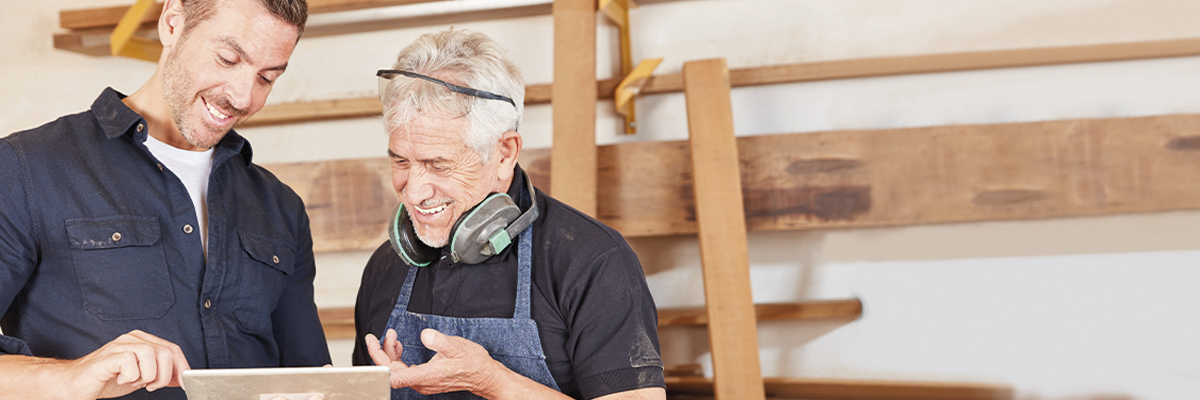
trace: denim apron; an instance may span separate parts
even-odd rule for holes
[[[532,227],[527,227],[519,236],[518,252],[519,272],[514,318],[461,318],[414,313],[407,311],[418,267],[411,266],[386,327],[395,330],[403,347],[401,359],[405,364],[411,366],[427,362],[437,353],[424,347],[420,339],[422,329],[431,328],[448,335],[463,337],[484,347],[492,357],[514,372],[554,389],[559,390],[546,364],[536,323],[530,316]],[[391,396],[392,400],[411,399],[481,399],[469,392],[461,391],[425,396],[410,388],[392,389]]]

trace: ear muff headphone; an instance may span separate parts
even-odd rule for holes
[[[478,264],[507,248],[517,236],[538,217],[535,190],[527,173],[522,171],[532,203],[528,211],[522,213],[512,198],[505,193],[493,193],[460,217],[451,230],[449,243],[451,256],[454,261],[469,264]],[[417,236],[411,219],[402,201],[396,208],[388,228],[389,240],[394,250],[410,265],[425,267],[440,257],[440,250],[424,244]]]

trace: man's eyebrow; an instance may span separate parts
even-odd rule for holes
[[[253,64],[253,60],[245,50],[240,45],[237,41],[230,37],[221,37],[219,42],[231,48],[237,55],[248,63]],[[284,64],[266,69],[268,71],[285,71],[288,65],[286,61]]]
[[[387,153],[390,158],[404,158],[396,154],[390,149],[389,150],[388,148]]]

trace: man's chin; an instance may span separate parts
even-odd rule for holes
[[[432,238],[438,240],[430,240],[426,235],[421,233],[418,230],[417,235],[418,239],[424,244],[432,248],[442,248],[448,244],[448,235],[437,238]]]

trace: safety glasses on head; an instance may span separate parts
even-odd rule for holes
[[[482,90],[452,84],[435,78],[409,71],[399,70],[384,69],[377,71],[378,82],[378,91],[381,101],[386,102],[385,96],[387,85],[394,79],[400,76],[403,76],[416,79],[420,79],[440,85],[453,92],[483,99],[504,101],[516,107],[515,101],[508,97],[490,92]]]

